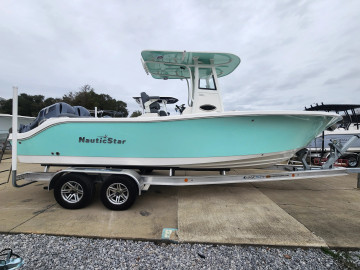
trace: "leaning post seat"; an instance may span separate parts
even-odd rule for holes
[[[168,116],[168,115],[164,110],[160,110],[159,112],[159,116]]]
[[[148,96],[145,92],[141,92],[140,96],[143,108],[145,109],[145,112],[152,113],[158,113],[160,108],[160,105],[158,101],[161,98],[158,96]]]
[[[152,102],[149,106],[151,114],[152,113],[158,113],[158,112],[160,108],[160,104],[156,101],[154,102]]]

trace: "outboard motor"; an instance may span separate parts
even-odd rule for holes
[[[61,102],[60,103],[56,103],[41,110],[38,115],[36,119],[31,123],[28,125],[20,125],[19,133],[23,133],[29,131],[36,127],[42,123],[46,120],[50,118],[59,117],[73,117],[86,116],[90,116],[90,114],[88,110],[81,106],[77,106],[73,107],[67,103]]]
[[[73,106],[74,109],[77,116],[82,117],[91,117],[91,115],[89,111],[84,107],[82,106]]]

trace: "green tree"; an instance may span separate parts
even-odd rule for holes
[[[119,100],[119,101],[113,98],[107,94],[97,94],[93,88],[89,85],[85,85],[81,87],[79,92],[69,92],[69,94],[63,96],[63,101],[73,106],[79,105],[91,110],[96,107],[100,110],[111,110],[118,111],[122,113],[123,117],[127,117],[129,113],[127,109],[127,104],[124,102]]]
[[[44,96],[40,95],[35,95],[33,96],[23,93],[19,95],[18,100],[18,105],[19,103],[18,109],[18,113],[19,115],[28,116],[33,116],[35,117],[44,106]]]
[[[12,99],[7,99],[9,100],[1,100],[0,103],[0,113],[7,114],[12,114]]]
[[[142,115],[141,111],[137,110],[138,111],[134,111],[131,115],[130,117],[137,117],[141,115]]]
[[[119,100],[117,101],[116,102],[116,109],[114,110],[121,112],[124,117],[127,117],[129,115],[129,111],[127,109],[127,104],[124,102],[120,100]]]
[[[18,111],[19,115],[28,116],[37,116],[40,110],[58,102],[65,102],[73,106],[77,105],[82,106],[90,110],[94,109],[96,107],[100,110],[111,110],[116,111],[121,113],[123,117],[127,117],[129,113],[127,109],[127,104],[123,101],[114,99],[110,95],[106,94],[97,94],[93,88],[89,85],[85,85],[77,92],[70,92],[66,94],[61,98],[52,98],[52,97],[45,99],[45,97],[41,95],[30,95],[23,93],[19,95],[18,100]],[[12,98],[7,100],[0,100],[0,113],[12,114]]]
[[[48,98],[44,100],[44,107],[47,107],[54,104],[63,101],[59,98]]]
[[[40,95],[34,95],[34,96],[23,93],[19,95],[18,100],[18,114],[20,115],[27,116],[31,116],[35,117],[44,106],[44,96]],[[8,114],[12,114],[12,99],[7,99],[9,100],[4,100],[0,102],[0,112],[3,113]]]

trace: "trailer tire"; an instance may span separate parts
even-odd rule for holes
[[[350,156],[346,159],[348,159],[348,166],[352,168],[354,168],[358,166],[359,162],[358,158],[355,156]]]
[[[134,180],[126,176],[120,175],[112,175],[104,182],[101,188],[100,195],[101,200],[105,207],[109,209],[118,211],[125,210],[131,207],[135,201],[138,194],[138,187]]]
[[[55,199],[63,208],[70,209],[79,209],[89,205],[93,197],[94,189],[94,185],[89,178],[84,175],[80,174],[73,173],[69,173],[62,176],[56,181],[54,188],[54,195]]]

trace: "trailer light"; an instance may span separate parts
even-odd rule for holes
[[[188,182],[188,179],[186,178],[183,180],[186,182]]]
[[[292,174],[292,177],[295,177],[295,174]]]

